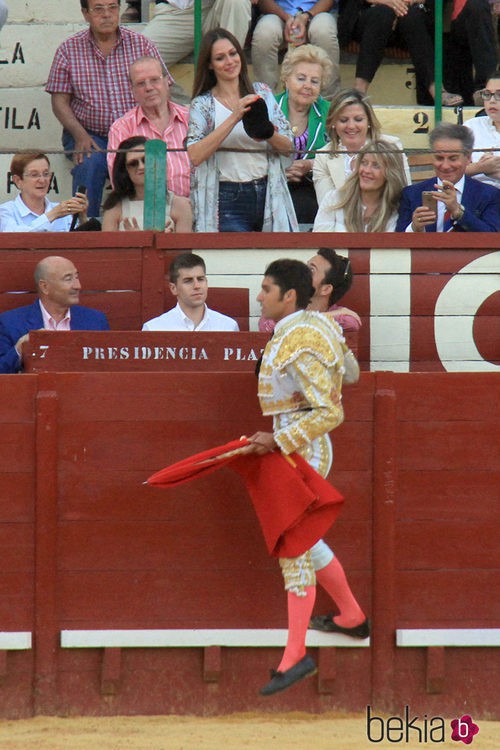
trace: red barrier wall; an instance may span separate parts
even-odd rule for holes
[[[310,648],[319,665],[319,676],[267,702],[257,694],[270,666],[276,666],[281,648],[221,647],[220,630],[285,628],[285,600],[277,561],[269,559],[251,506],[238,477],[227,469],[167,492],[142,485],[146,477],[169,462],[263,426],[252,373],[185,373],[50,373],[2,377],[0,478],[1,634],[19,631],[33,633],[32,649],[0,651],[0,714],[5,717],[51,714],[219,713],[248,710],[363,710],[368,703],[376,710],[399,711],[404,704],[420,715],[462,715],[497,719],[500,666],[494,647],[400,647],[394,639],[401,629],[500,629],[498,579],[499,379],[493,374],[418,374],[364,373],[359,385],[345,389],[346,421],[334,434],[335,461],[331,479],[346,496],[345,509],[327,537],[346,568],[354,590],[374,622],[370,648],[351,642]],[[217,630],[212,643],[204,647],[61,647],[61,631],[166,631]],[[330,605],[320,591],[315,611],[324,611]]]
[[[241,286],[247,291],[250,274],[262,275],[272,247],[274,257],[286,254],[287,250],[305,249],[306,257],[325,245],[348,250],[355,278],[353,287],[341,301],[358,312],[363,322],[357,349],[362,368],[366,370],[427,371],[459,371],[492,369],[500,363],[500,315],[499,262],[500,238],[498,234],[447,233],[421,236],[401,234],[327,234],[313,233],[241,234],[198,234],[170,235],[147,232],[118,233],[78,233],[0,234],[0,311],[28,303],[34,299],[33,269],[36,262],[50,253],[66,254],[80,269],[83,286],[82,303],[107,313],[112,330],[140,330],[144,321],[156,316],[171,306],[171,298],[166,297],[164,275],[175,253],[191,249],[203,255],[207,250],[228,251],[224,271],[231,279],[230,288],[235,286],[234,278],[241,278]],[[220,309],[247,324],[248,306],[242,304],[240,315],[233,299],[230,307]],[[224,303],[214,296],[214,306]],[[257,294],[254,288],[251,293],[251,304]],[[208,273],[213,273],[209,260]]]

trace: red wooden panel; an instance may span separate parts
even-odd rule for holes
[[[186,545],[196,550],[196,560],[185,563],[202,571],[208,568],[218,568],[221,564],[221,550],[238,547],[238,555],[232,557],[231,566],[236,578],[247,571],[250,561],[256,566],[267,565],[264,559],[267,555],[256,516],[246,513],[243,519],[226,520],[212,501],[211,513],[198,514],[196,507],[190,506],[190,512],[182,515],[176,512],[177,508],[173,506],[169,518],[162,521],[132,522],[102,521],[98,523],[82,521],[62,524],[59,531],[59,569],[66,571],[91,571],[158,570],[162,575],[165,570],[175,569],[186,556]],[[370,543],[371,529],[369,524],[358,522],[344,523],[338,522],[328,536],[335,541],[336,552],[344,557],[350,568],[370,570]],[[264,579],[258,584],[266,585]]]
[[[2,388],[0,402],[0,423],[4,424],[8,424],[12,422],[19,423],[34,423],[34,402],[37,385],[37,378],[32,375],[1,375],[1,382]]]
[[[173,507],[169,518],[162,521],[135,522],[75,522],[64,524],[59,531],[59,570],[68,571],[85,570],[89,572],[102,570],[111,571],[138,571],[157,570],[162,573],[178,568],[182,559],[186,565],[202,570],[220,566],[221,549],[238,545],[238,555],[232,562],[232,568],[236,577],[247,569],[249,560],[261,561],[265,553],[256,518],[228,521],[221,517],[218,507],[212,508],[212,514],[198,514],[196,508],[191,506],[190,513],[180,518]],[[196,560],[186,560],[186,548],[196,549]]]
[[[370,573],[372,565],[372,523],[356,521],[348,521],[341,515],[324,537],[346,569],[352,572],[354,570]]]
[[[398,517],[402,519],[420,519],[435,518],[451,520],[466,520],[483,521],[496,519],[499,509],[497,488],[500,487],[500,469],[492,470],[484,470],[479,466],[474,469],[457,469],[453,471],[431,470],[408,471],[400,469],[398,473],[398,488],[399,494],[397,506]]]
[[[370,312],[370,278],[368,273],[356,274],[354,266],[355,261],[351,257],[352,252],[349,257],[351,258],[351,264],[354,276],[351,288],[342,298],[338,304],[349,308],[355,311],[362,319],[369,318]]]
[[[57,389],[62,406],[60,416],[61,424],[72,424],[75,420],[96,421],[108,421],[118,419],[127,422],[153,421],[182,423],[193,419],[201,422],[216,421],[229,416],[232,422],[238,420],[244,428],[246,419],[254,419],[260,412],[256,396],[256,377],[249,373],[233,373],[226,375],[201,373],[151,373],[146,375],[139,373],[92,373],[84,374],[70,373],[61,375],[46,373],[39,375],[41,389]],[[238,413],[228,412],[228,403],[238,405]],[[74,393],[79,393],[79,398],[75,400]],[[203,443],[202,435],[199,442]]]
[[[493,233],[436,233],[431,236],[427,234],[383,233],[308,233],[273,233],[269,235],[265,233],[207,233],[173,234],[157,233],[155,237],[155,247],[164,250],[190,250],[197,252],[209,248],[225,249],[250,248],[254,250],[271,246],[276,249],[291,248],[315,248],[322,247],[347,248],[357,250],[373,248],[413,248],[420,252],[427,252],[439,249],[440,256],[444,249],[464,249],[468,251],[482,249],[486,252],[498,246],[498,237]]]
[[[61,429],[60,462],[60,471],[64,471],[64,462],[78,462],[82,472],[113,466],[116,471],[144,468],[144,480],[150,474],[193,453],[221,444],[238,437],[238,422],[230,423],[226,422],[224,431],[211,421],[203,425],[203,434],[197,442],[190,440],[193,430],[200,429],[200,424],[195,422],[178,422],[176,429],[173,423],[167,433],[161,422],[139,423],[103,422],[99,423],[77,423],[66,430]],[[74,436],[73,431],[77,425],[79,436]],[[258,428],[259,424],[254,423],[253,427]]]
[[[2,631],[31,631],[33,627],[33,618],[34,614],[33,597],[34,590],[33,583],[33,572],[28,570],[4,571],[0,570],[0,619]]]
[[[376,381],[376,377],[375,373],[362,373],[359,380],[356,384],[345,386],[342,393],[342,398],[346,422],[337,429],[337,432],[345,427],[346,423],[353,422],[366,421],[371,422],[373,419],[373,394]]]
[[[29,470],[24,473],[11,471],[0,472],[0,522],[15,522],[19,523],[33,520],[34,490],[34,478],[32,470]]]
[[[101,233],[97,232],[47,233],[2,233],[0,247],[1,251],[18,250],[28,254],[39,248],[45,251],[43,257],[48,254],[47,250],[54,254],[61,254],[61,250],[66,248],[77,251],[82,251],[88,249],[111,249],[140,248],[152,246],[154,239],[154,233],[150,231],[132,233],[128,232],[111,232]]]
[[[255,372],[256,364],[268,339],[267,334],[258,332],[213,332],[207,333],[177,332],[85,331],[57,332],[40,330],[32,333],[25,353],[26,367],[30,372],[169,372],[197,372],[202,371],[217,372]]]
[[[331,437],[334,450],[334,457],[333,472],[337,467],[346,470],[370,470],[372,465],[373,438],[372,433],[372,426],[370,422],[348,421],[331,433]]]
[[[57,244],[47,246],[42,233],[36,235],[30,234],[30,239],[36,243],[37,250],[22,250],[22,244],[17,245],[18,250],[8,251],[0,248],[0,291],[28,290],[33,292],[35,288],[33,277],[35,267],[38,262],[49,255],[62,255],[70,259],[79,270],[83,289],[141,289],[142,281],[142,251],[137,244],[126,242],[133,247],[114,248],[107,232],[105,247],[101,236],[96,246],[95,238],[87,233],[76,248],[71,246],[71,238],[65,234],[62,241],[54,232],[51,236]],[[16,234],[21,244],[25,235]],[[2,245],[6,238],[6,234],[2,234]]]
[[[479,464],[484,469],[494,469],[498,464],[499,448],[498,421],[492,418],[489,424],[484,422],[455,422],[401,423],[398,435],[400,450],[400,466],[407,470],[436,469],[457,470],[466,468],[477,469]]]
[[[34,553],[33,544],[33,527],[31,523],[8,523],[4,522],[0,524],[0,558],[2,562],[2,571],[6,573],[13,572],[24,572],[33,570],[33,557]]]
[[[456,521],[448,519],[444,521],[435,517],[426,521],[417,521],[399,522],[397,529],[397,555],[398,567],[415,570],[426,569],[461,569],[478,568],[491,569],[500,568],[500,551],[498,543],[498,523],[493,523],[494,519],[487,521]]]
[[[490,689],[494,686],[496,694],[500,685],[499,662],[496,650],[491,648],[445,649],[445,682],[442,694],[431,695],[426,692],[425,667],[426,648],[404,648],[398,650],[395,692],[399,696],[404,696],[404,703],[411,706],[411,714],[420,716],[419,726],[423,726],[423,717],[428,716],[459,717],[464,714],[472,715],[475,722],[479,717],[490,718],[497,716],[498,703]],[[404,716],[404,712],[398,707],[397,716]],[[480,731],[484,728],[479,721]]]
[[[439,363],[439,357],[436,346],[434,333],[435,329],[435,318],[430,316],[411,317],[411,331],[410,336],[411,344],[410,359],[413,371],[427,371],[430,363],[444,370]],[[500,304],[496,316],[475,316],[473,323],[474,342],[481,356],[488,361],[496,363],[500,358]],[[462,319],[457,317],[457,345],[462,337]],[[477,368],[477,359],[470,361],[470,370]],[[461,353],[453,358],[462,361],[466,361]],[[463,364],[463,369],[467,370],[467,365]],[[446,316],[452,319],[454,316]]]
[[[329,480],[341,493],[344,497],[344,503],[341,515],[341,519],[348,518],[346,519],[356,518],[367,521],[372,519],[372,487],[371,482],[372,478],[371,471],[344,470],[339,463],[333,469],[329,476]]]
[[[487,422],[498,414],[498,402],[496,396],[498,385],[497,373],[445,373],[441,374],[413,373],[398,375],[397,387],[398,395],[398,420],[422,421],[428,422],[430,417],[436,421],[449,422],[485,419]]]
[[[0,473],[7,472],[26,472],[33,469],[34,429],[33,425],[25,424],[15,424],[9,424],[8,431],[4,430],[0,431]],[[26,449],[20,450],[21,445]]]
[[[416,273],[412,271],[411,280],[411,316],[433,316],[435,309],[437,299],[447,283],[454,277],[454,273],[448,266],[446,271],[438,272]],[[474,279],[482,277],[478,274],[474,274]]]
[[[477,233],[465,235],[459,239],[457,234],[452,234],[447,241],[440,237],[432,238],[433,244],[440,242],[448,245],[448,249],[440,249],[438,253],[432,248],[412,253],[412,274],[452,274],[456,273],[477,258],[490,254],[496,243],[494,239],[495,235],[491,233],[486,233],[481,237]]]
[[[6,292],[0,294],[0,313],[4,312],[8,310],[14,309],[31,304],[35,301],[36,297],[35,293],[31,291],[24,292]]]
[[[426,317],[412,317],[410,329],[410,359],[412,371],[426,371],[430,363],[435,363],[437,371],[443,371],[444,368],[439,359],[434,333],[434,317]]]
[[[100,310],[107,316],[111,330],[128,331],[140,331],[142,327],[142,295],[140,291],[122,290],[111,291],[105,290],[104,291],[88,292],[82,294],[80,298],[80,303],[88,307]]]
[[[33,680],[32,669],[32,653],[28,651],[10,651],[5,653],[5,666],[6,674],[0,685],[0,691],[2,711],[2,718],[9,720],[16,720],[31,717],[33,708],[32,693]]]
[[[216,490],[220,518],[239,518],[244,511],[246,517],[252,514],[240,477],[228,468],[221,469],[217,474],[169,490],[150,487],[143,484],[149,473],[160,466],[147,466],[133,471],[125,469],[115,470],[111,467],[99,467],[99,471],[86,471],[79,464],[67,461],[60,466],[59,487],[61,496],[60,509],[60,521],[112,519],[116,522],[132,520],[168,519],[183,513],[195,513],[203,516],[212,514],[212,504],[207,498]],[[164,454],[162,461],[168,460]]]
[[[168,571],[90,571],[62,572],[59,577],[60,613],[61,627],[70,629],[149,628],[197,628],[286,627],[286,601],[278,561],[272,561],[266,571],[256,570],[250,560],[246,570],[237,576],[229,564],[226,569],[202,567],[202,558],[197,560],[195,568],[189,564],[191,555],[185,553],[177,567],[170,567]]]
[[[500,599],[492,594],[498,587],[498,570],[459,569],[461,570],[409,570],[399,571],[397,575],[398,605],[398,627],[425,628],[447,628],[500,627]],[[480,539],[475,542],[480,545]]]
[[[473,332],[474,340],[481,356],[488,361],[500,364],[500,292],[495,293],[497,294],[492,295],[480,306],[474,319],[473,328]]]
[[[280,649],[252,649],[250,663],[245,649],[223,649],[221,678],[217,686],[203,681],[203,667],[200,650],[186,651],[179,649],[154,650],[152,655],[145,649],[134,651],[125,649],[122,653],[122,676],[119,693],[111,699],[99,695],[95,674],[99,674],[98,667],[89,675],[88,666],[76,661],[75,654],[65,653],[60,689],[61,712],[94,715],[112,713],[116,715],[144,713],[163,714],[167,705],[170,714],[223,715],[234,712],[262,711],[264,704],[258,691],[269,672],[270,667],[277,664],[280,658]],[[366,676],[369,671],[367,653],[354,654],[352,649],[340,649],[336,660],[342,679],[342,694],[347,710],[354,711],[360,697],[363,706],[370,702]],[[331,707],[332,697],[318,695],[317,689],[318,677],[303,682],[300,689],[276,695],[273,700],[273,711],[284,712],[294,711],[321,712],[326,704]],[[87,653],[85,661],[90,664],[91,655]]]

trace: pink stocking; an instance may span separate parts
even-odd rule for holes
[[[317,581],[327,592],[336,604],[340,611],[340,614],[334,618],[335,623],[344,627],[353,627],[361,623],[365,618],[364,614],[353,594],[348,583],[344,570],[337,557],[334,557],[329,564],[320,570],[316,570],[316,577]]]
[[[305,586],[306,596],[299,597],[294,592],[288,592],[288,636],[287,643],[278,671],[283,672],[292,667],[304,657],[306,652],[305,641],[308,627],[315,601],[316,593],[316,586]]]

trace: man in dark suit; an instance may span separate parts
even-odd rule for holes
[[[34,276],[39,299],[32,304],[0,314],[0,373],[15,373],[23,370],[23,344],[29,340],[29,331],[41,329],[56,330],[109,330],[109,325],[105,315],[98,311],[78,305],[81,286],[77,269],[70,260],[57,256],[50,256],[37,263]]]
[[[402,194],[396,231],[417,232],[455,231],[480,232],[500,232],[500,190],[465,175],[466,166],[470,163],[474,139],[473,133],[467,127],[450,123],[441,123],[430,133],[430,145],[433,152],[433,161],[436,177],[405,188]],[[433,205],[423,205],[427,201],[421,196],[424,191],[431,194],[426,197]]]

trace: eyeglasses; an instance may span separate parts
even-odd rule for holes
[[[53,174],[53,172],[49,172],[47,171],[42,173],[36,172],[29,172],[23,173],[23,178],[26,179],[31,179],[35,180],[40,179],[47,180],[52,178]]]
[[[126,162],[126,167],[132,169],[136,169],[138,168],[140,164],[145,165],[145,157],[137,157],[139,158],[132,159]]]
[[[107,5],[97,5],[92,8],[87,9],[88,13],[96,15],[103,15],[107,12],[112,13],[118,11],[120,6],[119,3],[114,3]]]
[[[489,101],[493,98],[495,101],[500,102],[500,90],[495,90],[497,91],[493,92],[487,89],[484,89],[479,92],[481,97],[484,101]]]
[[[132,86],[135,88],[143,89],[148,85],[155,86],[159,86],[163,80],[163,77],[157,76],[159,77],[155,77],[138,81],[133,83]]]

